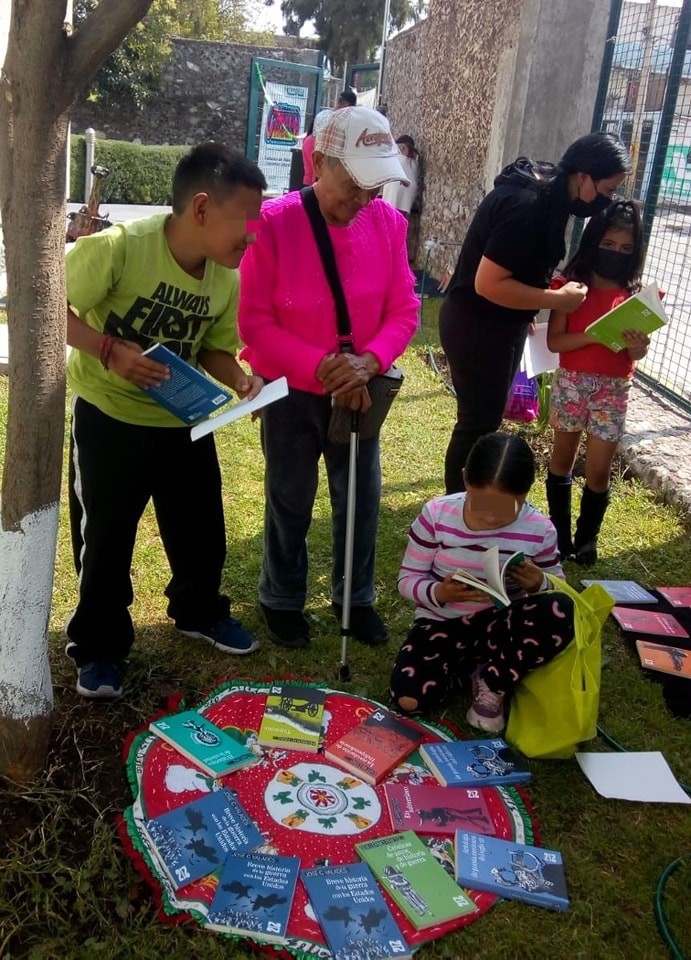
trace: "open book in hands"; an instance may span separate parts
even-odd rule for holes
[[[506,573],[510,567],[524,562],[525,558],[523,552],[517,552],[508,557],[502,566],[500,566],[498,546],[493,546],[485,551],[481,556],[483,567],[481,577],[463,569],[457,570],[453,575],[452,579],[457,582],[462,583],[472,588],[485,592],[490,596],[497,607],[504,608],[510,605],[510,601],[506,587]]]
[[[586,327],[585,332],[614,352],[619,352],[628,346],[621,333],[626,330],[636,330],[646,334],[650,334],[666,324],[669,319],[663,307],[657,283],[652,282]]]

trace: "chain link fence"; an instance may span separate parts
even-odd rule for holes
[[[644,280],[657,282],[665,293],[664,304],[671,321],[654,335],[648,354],[638,365],[639,375],[681,406],[691,410],[691,53],[689,49],[689,29],[691,25],[691,0],[676,2],[611,0],[610,31],[593,127],[619,134],[631,151],[634,169],[619,192],[641,201],[647,246]]]

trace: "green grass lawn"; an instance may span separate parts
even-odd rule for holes
[[[248,949],[190,926],[172,927],[159,923],[150,893],[123,852],[113,826],[114,817],[131,799],[119,751],[126,736],[164,706],[170,694],[181,692],[190,706],[222,679],[237,675],[257,679],[287,674],[309,677],[334,687],[340,647],[339,629],[329,607],[330,512],[323,483],[310,536],[311,576],[308,610],[315,639],[307,651],[289,652],[265,642],[261,651],[248,659],[227,658],[202,644],[179,637],[166,619],[163,592],[169,574],[151,511],[143,519],[133,565],[137,635],[123,701],[115,705],[89,704],[74,693],[74,670],[63,654],[62,626],[75,601],[76,585],[70,554],[64,487],[50,637],[55,703],[53,738],[45,776],[30,788],[6,785],[0,821],[0,957],[57,960],[106,957],[121,960],[180,960],[252,956]],[[563,915],[505,900],[464,931],[422,948],[422,958],[463,957],[485,960],[564,957],[574,960],[663,960],[670,955],[659,937],[652,910],[657,878],[668,863],[691,848],[689,807],[634,804],[603,799],[593,790],[575,762],[532,762],[533,780],[529,793],[544,844],[563,851],[573,907]],[[409,524],[425,500],[441,492],[444,453],[454,416],[454,401],[424,362],[419,344],[404,359],[407,380],[383,436],[384,487],[378,547],[379,607],[393,635],[388,653],[351,646],[352,691],[386,702],[390,663],[410,624],[413,609],[396,594],[396,576]],[[680,513],[659,503],[638,483],[617,477],[602,537],[601,561],[589,576],[635,579],[647,586],[689,583],[691,544]],[[607,623],[600,723],[628,750],[662,750],[677,777],[691,783],[691,724],[668,714],[659,687],[643,678],[633,648]],[[256,587],[261,559],[262,467],[257,426],[243,420],[217,434],[224,476],[229,546],[225,582],[237,615],[262,634],[256,608]],[[690,869],[679,869],[669,882],[667,899],[671,925],[685,955],[691,955]],[[8,383],[0,377],[0,450],[4,450]],[[465,703],[457,703],[446,715],[464,729]],[[531,497],[538,506],[546,506],[541,481]],[[434,307],[426,304],[426,328],[433,332]],[[529,432],[537,447],[546,447],[544,435]],[[569,567],[569,579],[577,586],[581,570]],[[608,749],[599,740],[591,748]]]

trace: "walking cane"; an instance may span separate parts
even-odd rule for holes
[[[348,640],[351,634],[350,625],[355,526],[355,516],[357,493],[357,468],[360,413],[356,410],[351,413],[351,425],[349,441],[349,450],[346,521],[344,556],[344,577],[341,624],[341,657],[337,671],[337,679],[343,682],[350,682],[352,678],[348,658]]]

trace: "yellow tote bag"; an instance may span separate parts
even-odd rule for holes
[[[554,589],[571,597],[574,603],[575,637],[568,647],[547,664],[532,671],[516,686],[511,701],[506,738],[515,748],[528,757],[547,759],[568,759],[574,755],[579,743],[595,737],[598,714],[601,670],[601,633],[604,622],[614,604],[613,598],[600,584],[592,584],[579,593],[564,581],[550,576]]]

